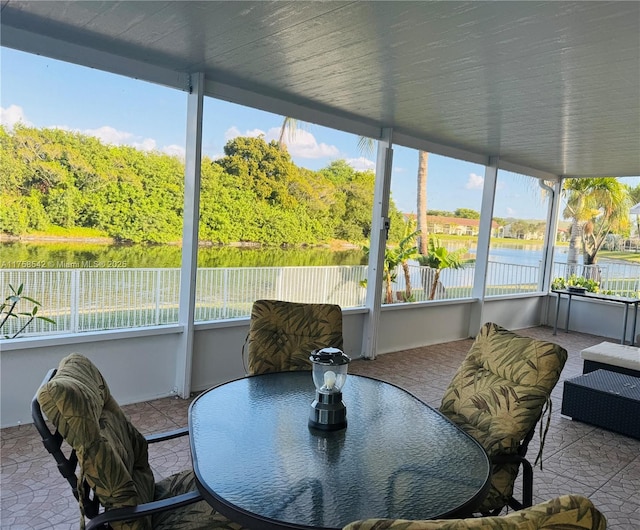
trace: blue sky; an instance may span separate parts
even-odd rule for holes
[[[186,93],[176,90],[5,48],[0,48],[1,71],[0,100],[0,122],[9,128],[19,121],[34,127],[58,127],[97,136],[106,143],[132,145],[141,149],[156,150],[176,155],[184,153],[185,133]],[[263,134],[268,141],[277,137],[284,117],[205,97],[203,133],[203,154],[212,158],[220,156],[227,141],[238,135],[252,136]],[[459,207],[480,210],[484,166],[431,154],[429,158],[428,203],[430,209],[453,211]],[[315,170],[325,167],[334,159],[344,159],[358,170],[374,168],[375,154],[362,154],[357,148],[358,138],[353,135],[307,123],[288,142],[288,149],[297,165]],[[546,212],[533,178],[500,173],[494,215],[498,217],[517,217],[523,219],[543,219]],[[392,197],[399,209],[406,212],[415,212],[416,182],[418,152],[412,149],[394,146],[394,168],[392,176]],[[629,184],[636,185],[640,179],[624,179]]]

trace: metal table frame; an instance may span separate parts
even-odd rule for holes
[[[634,305],[634,312],[630,345],[635,345],[636,327],[638,311],[638,306],[640,303],[640,299],[636,298],[607,295],[589,292],[572,291],[567,289],[552,289],[553,293],[557,294],[556,310],[553,335],[557,334],[558,321],[560,309],[560,301],[563,295],[568,296],[568,301],[565,325],[565,332],[568,333],[572,298],[577,297],[594,300],[598,300],[623,304],[624,306],[624,313],[622,333],[620,344],[626,344],[627,325],[629,310],[629,306]]]

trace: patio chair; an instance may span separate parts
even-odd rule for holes
[[[352,522],[344,527],[343,530],[479,530],[485,529],[490,530],[550,529],[554,528],[561,529],[606,530],[606,518],[592,503],[589,499],[578,495],[564,495],[528,508],[502,516],[460,519],[415,521],[394,519],[371,519]]]
[[[548,413],[545,431],[541,431],[540,449],[535,464],[541,459],[545,435],[549,425],[551,409],[550,395],[559,378],[567,357],[567,351],[558,345],[518,335],[493,323],[486,323],[481,329],[464,361],[454,376],[442,399],[440,411],[474,438],[485,448],[492,462],[492,476],[490,491],[478,510],[484,515],[497,515],[507,505],[517,510],[531,506],[533,495],[533,468],[525,457],[528,445],[544,412]],[[516,500],[513,495],[515,481],[521,465],[523,474],[522,501]]]
[[[248,352],[248,373],[252,375],[261,373],[283,371],[310,370],[309,354],[315,349],[329,347],[343,348],[342,321],[342,312],[340,306],[331,304],[319,304],[297,303],[273,300],[258,300],[253,303],[250,321],[250,328],[245,345]],[[243,346],[243,360],[245,351]]]
[[[57,368],[49,371],[32,402],[32,417],[45,447],[55,458],[60,472],[68,481],[80,506],[81,528],[111,528],[115,530],[179,529],[199,529],[238,530],[242,527],[219,514],[204,501],[195,487],[195,479],[192,471],[184,471],[156,483],[148,461],[148,443],[158,442],[189,434],[187,428],[145,437],[132,425],[111,395],[107,384],[94,364],[84,356],[74,353],[63,359]],[[56,430],[52,432],[44,418],[42,412]]]

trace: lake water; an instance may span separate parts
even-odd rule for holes
[[[109,245],[102,244],[66,242],[46,243],[0,243],[0,265],[2,269],[42,268],[53,269],[76,268],[179,268],[181,260],[181,248],[177,246]],[[300,266],[359,265],[367,263],[366,255],[361,249],[332,251],[326,248],[266,249],[227,247],[200,247],[198,254],[198,265],[205,268]]]
[[[70,268],[180,268],[181,248],[177,246],[109,245],[93,243],[62,242],[50,243],[0,243],[0,265],[3,269],[26,268],[49,268],[53,269]],[[366,254],[360,249],[342,250],[333,250],[326,248],[265,249],[228,247],[200,247],[198,254],[199,267],[207,268],[298,266],[365,265],[367,261]],[[508,245],[495,245],[491,247],[490,260],[495,262],[537,266],[542,258],[542,245],[512,244]],[[553,261],[567,262],[567,247],[558,247]],[[463,246],[458,243],[451,243],[450,250]],[[469,256],[475,256],[475,249],[469,249]]]

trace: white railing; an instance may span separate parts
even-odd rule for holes
[[[486,291],[487,296],[494,296],[510,294],[520,294],[524,293],[535,292],[539,290],[540,267],[538,266],[512,264],[489,261],[487,270]]]
[[[55,320],[55,325],[35,319],[24,335],[81,332],[169,324],[178,322],[180,269],[16,269],[0,271],[0,292],[9,294],[9,286],[25,285],[23,294],[42,303],[41,314]],[[366,292],[360,283],[367,275],[367,266],[336,266],[332,267],[217,268],[199,269],[197,275],[195,321],[232,319],[249,316],[253,300],[267,298],[299,302],[334,303],[344,308],[363,306]],[[12,335],[18,328],[18,319],[10,319],[2,330],[3,335]],[[23,299],[17,310],[30,313],[33,304]]]
[[[30,325],[25,335],[68,333],[171,324],[178,322],[180,269],[14,269],[0,271],[0,293],[9,294],[9,285],[25,285],[24,294],[42,303],[41,314],[56,320],[56,325],[37,320]],[[328,266],[322,267],[221,268],[201,268],[197,274],[195,320],[199,322],[249,317],[253,300],[265,298],[312,303],[335,303],[344,308],[363,307],[367,290],[360,284],[367,276],[367,266]],[[638,296],[640,292],[640,265],[608,263],[590,268],[570,269],[564,263],[554,263],[553,277],[567,277],[571,270],[580,275],[599,275],[601,289],[625,296]],[[540,267],[488,262],[486,296],[534,292],[538,290]],[[472,265],[464,268],[442,270],[433,300],[467,298],[471,296],[475,270]],[[411,264],[409,268],[413,301],[428,301],[436,270]],[[400,266],[393,286],[394,302],[402,301],[405,290],[404,274]],[[19,329],[17,319],[12,319],[2,330],[2,335],[10,335]],[[29,313],[34,305],[23,299],[18,310]]]
[[[246,317],[250,315],[251,306],[256,299],[274,299],[305,303],[328,303],[337,304],[344,308],[364,306],[366,291],[359,283],[366,278],[367,266],[328,266],[326,267],[295,267],[204,269],[198,269],[196,296],[196,321],[217,320]]]

